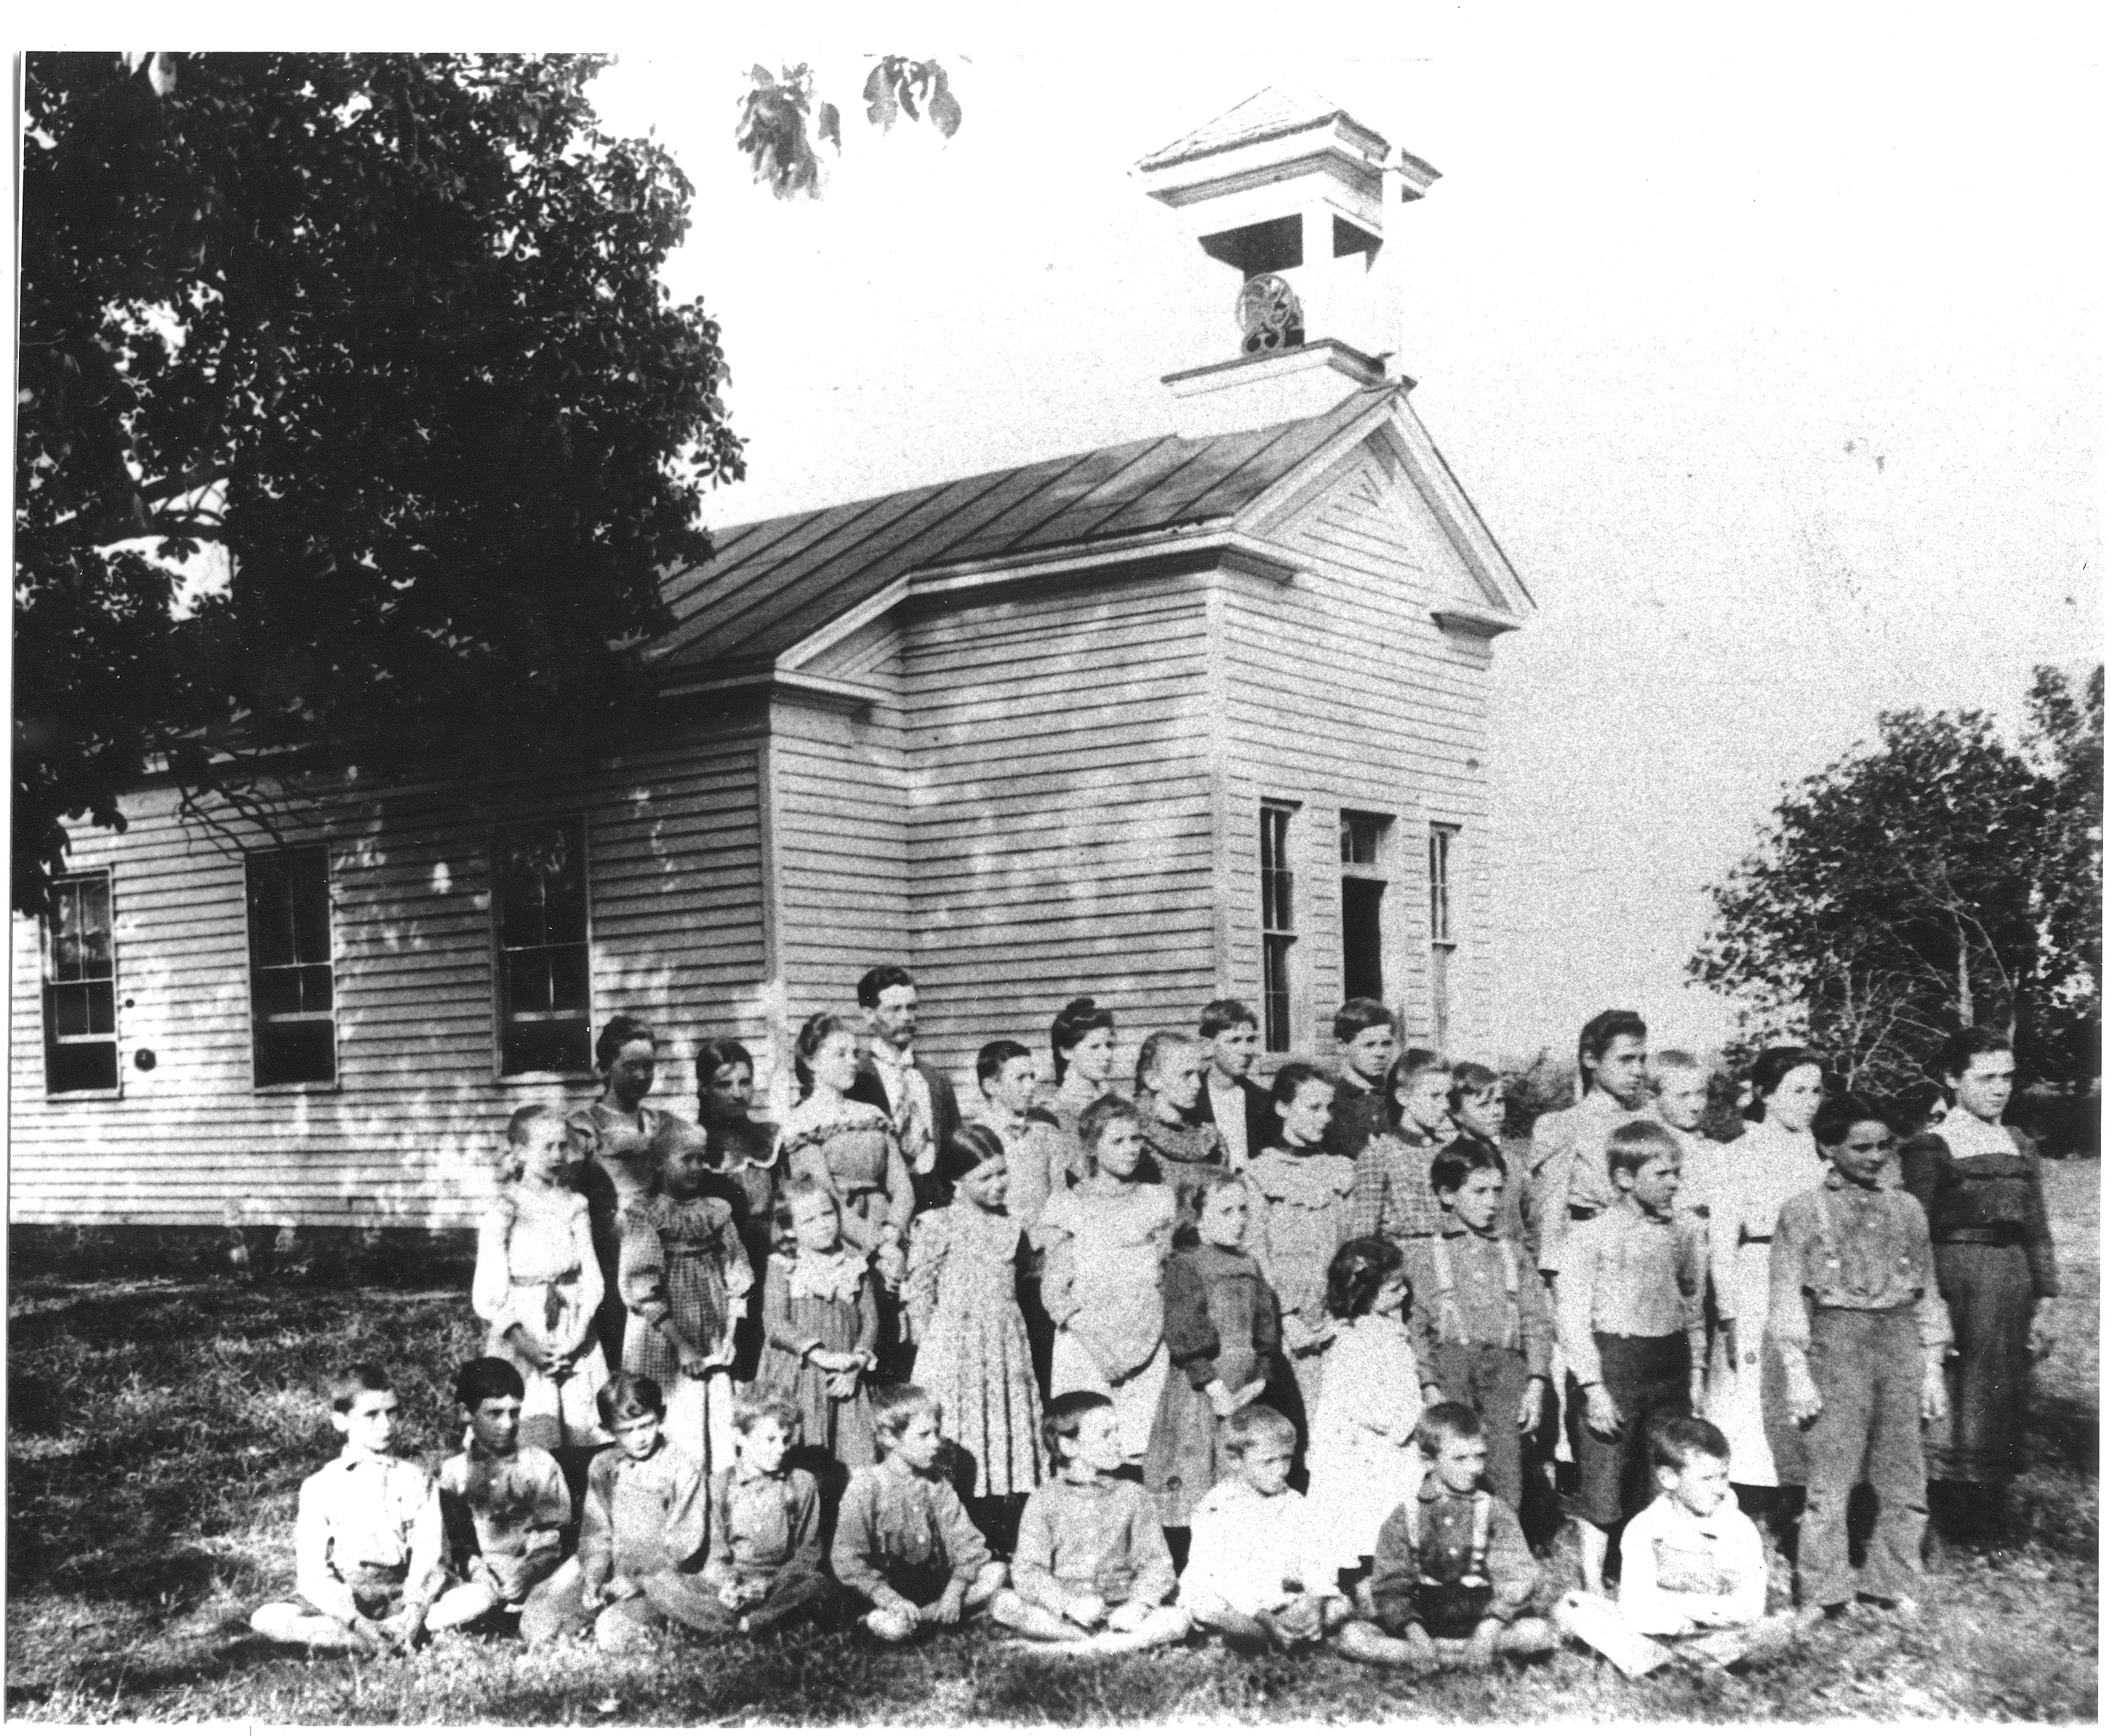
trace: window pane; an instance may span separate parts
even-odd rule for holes
[[[107,1091],[117,1088],[116,1047],[114,1042],[88,1042],[48,1046],[46,1056],[47,1091],[54,1093],[93,1090]]]
[[[1382,1001],[1384,997],[1383,949],[1382,910],[1384,882],[1361,878],[1344,878],[1342,882],[1342,926],[1344,998],[1365,997]]]
[[[300,974],[297,969],[278,968],[257,970],[252,976],[252,1015],[259,1020],[284,1016],[304,1011],[301,996]]]
[[[506,962],[507,1015],[542,1013],[552,1010],[551,987],[547,952],[540,948],[510,953]]]
[[[553,949],[549,956],[550,1006],[568,1011],[585,1012],[588,1006],[588,953],[584,946]]]
[[[502,1044],[501,1070],[509,1074],[528,1072],[585,1072],[590,1065],[591,1046],[587,1025],[584,1020],[542,1020],[514,1024],[506,1028]]]
[[[296,861],[291,865],[291,923],[295,956],[303,964],[326,964],[330,961],[329,904],[326,857],[321,850],[295,852]]]
[[[87,988],[83,985],[74,983],[53,984],[49,990],[52,1034],[60,1038],[83,1038],[92,1034]]]
[[[260,1024],[255,1029],[255,1079],[258,1085],[332,1082],[334,1078],[334,1021],[328,1019],[309,1019],[278,1024]]]
[[[1264,1040],[1270,1052],[1285,1052],[1290,1047],[1290,1022],[1289,947],[1294,943],[1289,937],[1272,935],[1264,937],[1262,957]]]
[[[333,1010],[333,983],[331,968],[327,965],[303,966],[300,970],[301,1010],[310,1013],[326,1012]]]

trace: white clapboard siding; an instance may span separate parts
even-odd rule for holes
[[[1494,848],[1487,789],[1488,657],[1485,644],[1444,633],[1432,617],[1439,605],[1479,596],[1469,573],[1414,488],[1368,446],[1294,518],[1270,533],[1299,563],[1288,585],[1220,573],[1212,678],[1220,689],[1225,721],[1223,902],[1225,977],[1231,992],[1256,1004],[1261,990],[1258,812],[1264,799],[1297,803],[1291,828],[1298,940],[1292,952],[1293,1049],[1324,1052],[1331,1048],[1330,1015],[1342,997],[1339,824],[1343,809],[1389,816],[1383,917],[1386,999],[1404,1011],[1409,1039],[1426,1040],[1431,1026],[1426,839],[1433,822],[1460,828],[1452,866],[1451,1048],[1475,1054],[1489,1027],[1490,870]]]
[[[759,717],[673,724],[663,740],[593,769],[373,789],[371,781],[315,780],[282,830],[286,843],[327,842],[330,853],[339,1077],[336,1087],[257,1089],[252,1085],[242,847],[270,847],[255,826],[224,815],[233,843],[179,821],[171,792],[149,789],[126,800],[126,833],[78,829],[73,866],[112,870],[122,1096],[50,1100],[44,1092],[38,936],[33,922],[15,925],[10,1209],[16,1221],[149,1224],[465,1225],[491,1189],[490,1163],[511,1110],[528,1101],[585,1102],[595,1094],[592,1079],[500,1081],[496,1076],[488,843],[494,827],[518,820],[583,814],[588,831],[594,1019],[628,1010],[654,1021],[663,1038],[659,1102],[694,1114],[693,1044],[701,1034],[740,1036],[767,1065],[759,782],[763,730]],[[150,1073],[133,1065],[143,1047],[157,1058]]]

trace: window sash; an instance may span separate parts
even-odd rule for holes
[[[55,883],[43,926],[42,961],[45,1087],[49,1096],[114,1092],[119,1088],[116,1049],[116,1006],[111,878],[106,870],[62,878]]]
[[[591,985],[586,830],[582,817],[507,829],[498,834],[493,847],[493,922],[501,1077],[534,1072],[584,1070],[591,1063]]]
[[[1433,826],[1429,837],[1429,921],[1432,945],[1452,945],[1451,918],[1451,890],[1450,884],[1451,845],[1456,834],[1456,827]]]

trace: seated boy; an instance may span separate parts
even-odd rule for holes
[[[874,1431],[881,1458],[877,1464],[855,1471],[842,1499],[831,1554],[835,1577],[868,1631],[889,1643],[904,1643],[926,1625],[956,1626],[968,1610],[985,1607],[1004,1585],[1005,1576],[940,1467],[944,1447],[940,1405],[923,1389],[908,1384],[880,1388],[873,1395]]]
[[[609,1650],[642,1649],[655,1643],[669,1620],[708,1630],[717,1598],[698,1579],[708,1538],[709,1503],[701,1469],[694,1459],[665,1438],[665,1402],[654,1378],[626,1372],[609,1379],[595,1398],[599,1416],[617,1444],[596,1456],[589,1471],[578,1553],[530,1594],[520,1621],[521,1638],[531,1645],[591,1626],[597,1645]]]
[[[1055,1476],[1027,1498],[1012,1563],[1013,1589],[1000,1594],[991,1608],[995,1619],[1032,1639],[1096,1654],[1139,1650],[1177,1640],[1189,1630],[1188,1613],[1166,1603],[1178,1581],[1152,1499],[1140,1484],[1118,1476],[1127,1462],[1112,1399],[1094,1392],[1067,1392],[1050,1402],[1042,1426]]]
[[[717,1594],[724,1630],[759,1635],[822,1614],[834,1589],[823,1571],[820,1540],[820,1494],[812,1472],[787,1467],[786,1458],[799,1422],[796,1408],[779,1395],[754,1395],[736,1400],[733,1413],[735,1461],[711,1480],[711,1537],[703,1576]]]
[[[551,1453],[518,1444],[525,1381],[514,1364],[493,1357],[478,1357],[463,1364],[456,1377],[454,1395],[467,1413],[469,1430],[464,1451],[443,1462],[437,1482],[451,1569],[464,1581],[460,1595],[464,1607],[479,1597],[491,1608],[518,1611],[533,1587],[556,1571],[561,1557],[560,1533],[572,1521],[571,1502],[561,1467]]]
[[[1551,1623],[1526,1612],[1539,1575],[1514,1512],[1481,1486],[1487,1449],[1478,1417],[1465,1404],[1442,1402],[1423,1412],[1416,1435],[1427,1469],[1419,1491],[1397,1508],[1379,1531],[1369,1589],[1374,1620],[1347,1622],[1336,1641],[1342,1652],[1361,1661],[1401,1666],[1419,1673],[1459,1663],[1471,1668],[1489,1667],[1498,1653],[1519,1657],[1542,1657],[1555,1649],[1558,1639]]]
[[[443,1522],[433,1481],[421,1467],[393,1453],[399,1402],[387,1375],[374,1363],[350,1365],[330,1386],[331,1422],[344,1442],[339,1456],[301,1483],[295,1523],[296,1598],[262,1606],[251,1617],[251,1628],[269,1639],[316,1649],[376,1652],[410,1649],[427,1630],[473,1620],[490,1607],[489,1598],[451,1586],[443,1560]]]
[[[1295,1425],[1270,1406],[1255,1404],[1234,1411],[1223,1423],[1220,1446],[1232,1470],[1195,1506],[1189,1562],[1180,1584],[1179,1602],[1195,1625],[1238,1641],[1288,1651],[1315,1641],[1347,1618],[1348,1603],[1338,1594],[1338,1573],[1316,1547],[1302,1496],[1288,1486],[1296,1443]]]

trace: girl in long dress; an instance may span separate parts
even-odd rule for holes
[[[2011,1045],[1995,1033],[1972,1028],[1949,1039],[1931,1064],[1951,1098],[1945,1113],[1904,1146],[1901,1159],[1904,1186],[1920,1200],[1930,1223],[1936,1277],[1954,1333],[1954,1354],[1948,1365],[1949,1417],[1930,1431],[1929,1467],[1944,1527],[1953,1535],[1990,1535],[1999,1526],[2006,1487],[2018,1469],[2035,1342],[2034,1317],[2038,1300],[2057,1296],[2060,1289],[2035,1146],[2026,1134],[2002,1123],[2013,1091],[2014,1064]]]
[[[1753,1065],[1746,1119],[1753,1124],[1731,1146],[1706,1222],[1723,1362],[1708,1383],[1704,1409],[1731,1442],[1730,1476],[1747,1512],[1777,1515],[1780,1487],[1800,1487],[1804,1471],[1800,1434],[1786,1413],[1784,1367],[1764,1330],[1768,1312],[1772,1243],[1781,1208],[1788,1199],[1821,1185],[1827,1169],[1810,1128],[1826,1094],[1820,1058],[1804,1047],[1782,1046],[1763,1050]]]
[[[874,1463],[876,1456],[868,1381],[876,1363],[880,1322],[879,1299],[865,1254],[846,1238],[836,1197],[822,1182],[803,1177],[788,1183],[779,1200],[777,1223],[789,1250],[771,1257],[763,1285],[764,1348],[756,1381],[758,1389],[787,1399],[799,1412],[804,1453],[828,1494],[839,1494],[850,1470]]]
[[[786,1117],[779,1137],[780,1171],[786,1181],[807,1178],[823,1187],[838,1201],[844,1240],[871,1258],[874,1273],[890,1296],[898,1291],[906,1269],[906,1242],[914,1205],[913,1181],[896,1139],[891,1119],[883,1110],[847,1096],[857,1078],[858,1060],[855,1025],[842,1015],[822,1012],[807,1019],[794,1048],[796,1070],[807,1094]]]
[[[753,1271],[763,1273],[774,1237],[774,1210],[779,1177],[776,1166],[778,1128],[752,1116],[755,1072],[752,1056],[742,1044],[731,1039],[711,1039],[698,1043],[695,1060],[700,1124],[707,1135],[710,1172],[705,1191],[727,1200]],[[753,1379],[762,1343],[759,1309],[751,1309],[740,1319],[736,1335],[735,1381],[743,1384]]]
[[[1277,1143],[1252,1160],[1243,1173],[1256,1200],[1249,1245],[1280,1305],[1284,1345],[1305,1416],[1315,1415],[1321,1399],[1327,1354],[1338,1327],[1328,1306],[1329,1263],[1352,1232],[1353,1160],[1324,1150],[1321,1144],[1331,1110],[1333,1087],[1315,1067],[1293,1060],[1278,1069],[1272,1090],[1282,1131]]]
[[[1183,1222],[1192,1222],[1195,1191],[1209,1177],[1227,1173],[1221,1134],[1213,1123],[1195,1119],[1202,1093],[1206,1059],[1199,1041],[1182,1033],[1160,1029],[1149,1033],[1139,1049],[1136,1070],[1137,1100],[1148,1166],[1147,1178],[1172,1187]]]

